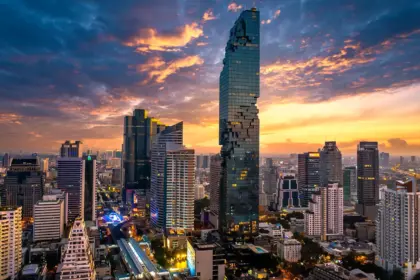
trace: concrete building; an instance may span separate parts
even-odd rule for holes
[[[380,155],[380,166],[383,168],[389,168],[390,160],[390,155],[389,153],[381,152]]]
[[[419,272],[420,262],[420,241],[418,237],[420,234],[420,192],[416,192],[417,187],[414,179],[405,186],[397,186],[396,190],[388,189],[382,190],[383,194],[383,198],[379,204],[376,225],[377,264],[387,270],[391,271],[395,269],[400,269],[406,275],[406,279],[410,279],[415,273]]]
[[[21,224],[22,216],[22,207],[0,207],[0,245],[1,243],[0,252],[0,280],[9,279],[17,279],[17,275],[21,268],[22,264],[22,222]]]
[[[320,264],[315,266],[308,279],[311,280],[374,280],[376,279],[374,274],[368,274],[364,272],[359,269],[355,269],[350,271],[333,263],[328,263],[324,264]]]
[[[84,207],[85,203],[84,199],[85,191],[85,163],[83,159],[74,157],[72,158],[59,158],[57,161],[57,185],[58,189],[66,192],[68,197],[68,204],[67,206],[68,210],[67,217],[70,222],[74,220],[79,216],[83,218],[84,214]]]
[[[74,142],[67,140],[62,144],[60,151],[60,157],[65,158],[72,157],[81,158],[83,154],[83,143],[80,141],[76,141]]]
[[[64,254],[61,271],[60,280],[72,280],[76,279],[91,280],[96,280],[96,275],[93,254],[92,254],[88,236],[83,219],[77,218],[74,222],[73,226],[71,230],[68,243],[67,248]]]
[[[356,210],[359,214],[368,218],[371,220],[375,220],[377,211],[376,205],[379,201],[379,159],[378,142],[359,142],[357,153],[357,199]]]
[[[210,160],[210,210],[216,215],[218,215],[220,207],[220,183],[222,167],[221,168],[222,160],[220,154],[216,154],[218,155],[213,155]]]
[[[38,157],[34,156],[29,156],[27,157],[15,157],[12,161],[4,181],[4,188],[2,196],[2,205],[9,206],[22,206],[22,218],[33,218],[33,206],[37,201],[42,199],[44,182],[44,177],[40,167],[40,162]]]
[[[346,205],[350,205],[357,202],[357,170],[355,166],[351,166],[349,167],[345,167],[343,173],[343,184],[344,198],[344,202]]]
[[[320,186],[320,152],[308,152],[310,153],[298,154],[298,180],[299,190],[301,197],[301,207],[308,207],[309,201],[312,197],[312,193],[316,192]]]
[[[271,158],[266,161],[268,163],[267,164],[264,169],[263,176],[263,185],[264,193],[266,193],[269,197],[269,202],[271,202],[271,199],[276,192],[277,188],[277,184],[279,177],[277,170],[277,167],[273,165],[273,162]]]
[[[204,198],[205,197],[205,193],[204,186],[201,184],[196,184],[195,189],[195,200],[199,200]]]
[[[8,153],[6,153],[3,155],[2,162],[2,167],[6,168],[7,169],[8,169],[11,163],[12,158],[11,157]]]
[[[326,240],[331,237],[343,236],[343,224],[343,188],[337,183],[330,184],[326,187],[320,188],[319,192],[313,194],[309,204],[309,209],[305,213],[305,235],[319,237],[323,240]]]
[[[33,236],[33,241],[36,242],[43,241],[58,240],[62,238],[63,236],[65,222],[64,205],[64,201],[58,198],[54,195],[44,195],[42,200],[38,201],[34,206],[34,213]]]
[[[329,142],[325,142],[324,146],[320,152],[320,183],[322,187],[326,186],[330,183],[339,183],[342,187],[343,183],[342,156],[341,152],[338,148],[335,141],[331,141]]]
[[[209,243],[202,241],[197,240],[193,238],[189,238],[187,242],[187,264],[189,271],[191,275],[197,277],[202,280],[223,280],[225,277],[225,256],[223,248],[217,243]]]
[[[294,239],[282,239],[278,242],[277,249],[278,249],[277,253],[280,258],[288,262],[298,262],[301,258],[301,253],[302,245],[298,240]]]
[[[278,181],[277,193],[275,197],[275,202],[274,209],[278,211],[282,209],[295,208],[301,208],[301,200],[299,196],[299,192],[298,181],[293,175],[283,175]]]

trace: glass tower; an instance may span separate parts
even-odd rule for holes
[[[251,10],[243,11],[230,31],[230,36],[225,49],[225,57],[223,61],[224,66],[220,76],[219,133],[219,144],[222,145],[221,151],[222,161],[222,171],[220,195],[220,211],[219,215],[221,228],[226,234],[238,234],[245,237],[258,233],[259,175],[259,125],[258,110],[256,105],[260,92],[260,78],[259,74],[260,68],[260,37],[259,12],[253,7]]]

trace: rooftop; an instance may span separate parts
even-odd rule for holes
[[[22,270],[22,276],[29,275],[31,275],[38,274],[40,270],[39,266],[36,264],[29,264],[25,266],[24,266]]]

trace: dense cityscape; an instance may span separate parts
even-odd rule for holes
[[[140,104],[119,120],[124,125],[120,132],[123,142],[108,150],[95,150],[85,146],[84,139],[63,140],[55,147],[56,153],[20,152],[1,146],[0,195],[0,279],[51,280],[199,279],[204,280],[245,279],[296,279],[321,280],[420,279],[420,157],[386,153],[376,138],[351,144],[352,155],[343,154],[338,140],[327,138],[323,146],[301,153],[292,150],[287,154],[282,153],[267,155],[260,152],[260,110],[257,105],[260,95],[260,80],[261,26],[271,23],[260,18],[260,9],[236,7],[238,13],[226,41],[219,82],[218,153],[200,153],[191,145],[184,132],[189,127],[185,119],[166,124],[146,106]],[[280,9],[272,19],[279,17]],[[31,146],[22,148],[30,152]]]

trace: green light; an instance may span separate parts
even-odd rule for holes
[[[89,155],[87,159],[89,162],[91,160],[91,156]]]

